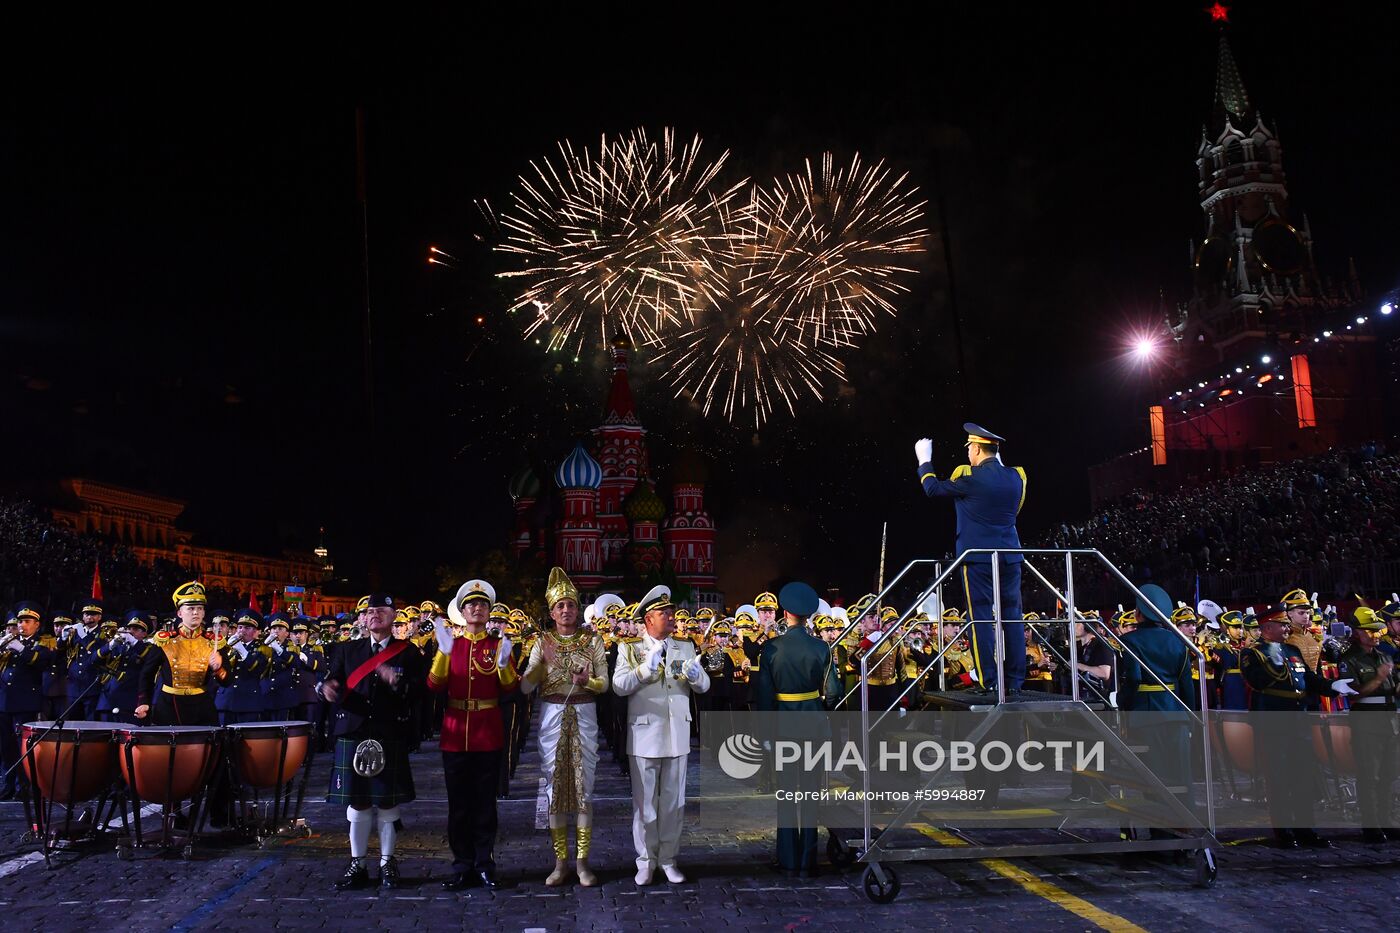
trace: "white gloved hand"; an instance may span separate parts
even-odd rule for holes
[[[1358,692],[1350,686],[1353,682],[1354,678],[1347,678],[1332,682],[1331,686],[1334,692],[1342,696],[1356,695]]]
[[[449,655],[451,654],[454,638],[448,627],[445,619],[439,617],[434,619],[434,632],[439,650],[443,653]]]
[[[85,639],[89,632],[85,624],[77,623],[74,627],[74,631],[79,639]]]
[[[920,464],[931,462],[932,456],[932,440],[927,438],[923,438],[915,442],[915,447],[916,455]]]
[[[309,664],[309,659],[304,651],[299,651],[297,656],[301,663],[305,664]]]
[[[691,684],[696,684],[700,681],[702,672],[698,658],[692,658],[683,665],[682,669],[682,673],[686,680]]]
[[[128,631],[121,633],[121,638],[125,641],[127,645],[134,645],[137,641],[136,637]]]
[[[239,654],[240,659],[246,659],[248,655],[249,651],[248,647],[244,644],[238,643],[233,646],[235,651]]]
[[[12,640],[5,645],[5,649],[10,651],[17,652],[21,651],[24,646],[23,642],[17,638]]]
[[[281,656],[285,650],[284,646],[278,642],[274,641],[269,644],[276,655]]]
[[[267,645],[271,645],[275,637],[273,633],[269,632],[269,634],[263,639],[263,643]]]
[[[661,641],[651,648],[644,661],[641,668],[644,677],[649,678],[653,677],[663,662],[666,648],[666,641]]]
[[[511,661],[513,644],[508,637],[502,635],[496,659],[497,666],[501,668],[507,667]]]

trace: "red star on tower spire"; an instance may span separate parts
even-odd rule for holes
[[[1206,9],[1214,22],[1229,23],[1229,8],[1218,1]]]

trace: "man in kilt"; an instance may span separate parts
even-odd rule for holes
[[[398,888],[399,873],[394,854],[400,805],[416,799],[408,754],[409,740],[415,735],[417,703],[427,677],[422,654],[412,642],[392,639],[395,610],[393,597],[386,594],[373,594],[364,615],[368,638],[346,643],[337,653],[321,689],[324,700],[337,706],[334,714],[335,758],[326,802],[347,805],[351,863],[334,888],[339,891],[363,888],[370,884],[365,860],[376,808],[380,851],[380,887],[387,889]]]

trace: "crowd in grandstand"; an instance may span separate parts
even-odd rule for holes
[[[1163,493],[1136,492],[1080,523],[1059,525],[1045,544],[1051,547],[1093,547],[1101,550],[1133,578],[1187,586],[1195,574],[1328,566],[1340,562],[1400,559],[1396,512],[1400,489],[1400,455],[1373,441],[1363,446],[1282,463]]]

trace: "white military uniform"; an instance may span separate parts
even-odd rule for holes
[[[691,736],[691,692],[707,692],[711,681],[701,666],[697,681],[687,681],[680,668],[697,656],[692,640],[667,638],[665,660],[651,677],[644,679],[642,670],[645,660],[659,641],[648,634],[636,642],[623,644],[613,677],[614,693],[628,697],[628,752],[630,756],[634,807],[633,832],[639,870],[674,867],[680,841],[685,800],[686,768]]]

